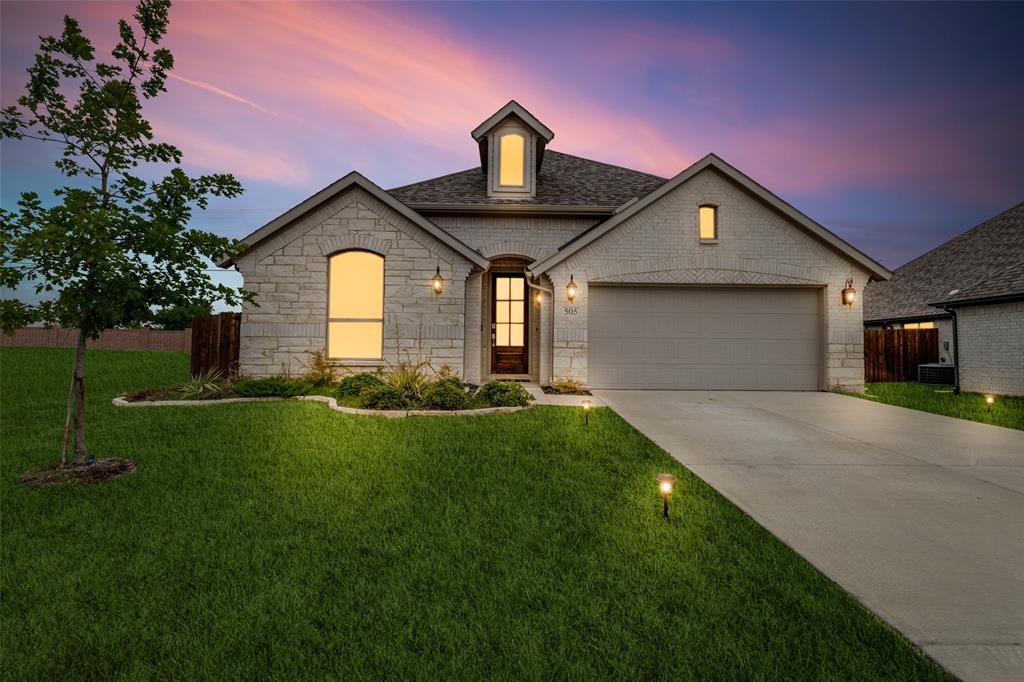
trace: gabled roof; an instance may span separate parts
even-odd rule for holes
[[[963,304],[1004,299],[1024,298],[1024,202],[963,233],[895,270],[892,278],[886,282],[872,284],[866,288],[864,298],[864,321],[889,321],[946,315],[936,304]]]
[[[548,143],[554,136],[554,132],[542,123],[527,110],[514,100],[510,100],[509,102],[474,129],[471,133],[474,140],[479,141],[498,124],[510,115],[515,115]]]
[[[389,190],[393,196],[419,210],[429,210],[432,206],[450,208],[454,205],[526,207],[557,206],[600,207],[608,214],[628,200],[646,195],[666,182],[665,178],[625,168],[549,150],[545,153],[537,180],[536,198],[527,199],[488,198],[487,179],[479,166],[462,171]]]
[[[358,172],[353,171],[250,234],[242,240],[250,249],[295,220],[353,186],[359,187],[436,238],[471,262],[484,269],[488,268],[488,261],[479,253],[401,202]],[[227,258],[217,264],[225,268],[231,266],[237,259]]]
[[[539,275],[599,238],[655,202],[706,168],[714,168],[816,237],[864,268],[876,279],[887,279],[892,273],[883,266],[802,213],[714,154],[709,154],[635,202],[630,204],[617,213],[566,243],[554,254],[528,267],[533,276]]]

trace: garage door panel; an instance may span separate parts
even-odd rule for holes
[[[770,390],[816,390],[819,386],[823,346],[821,340],[820,293],[812,289],[766,289],[599,287],[590,288],[588,348],[590,385],[597,388],[648,388]]]

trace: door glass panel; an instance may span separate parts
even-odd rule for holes
[[[510,279],[510,284],[511,290],[508,298],[512,300],[518,300],[520,301],[524,299],[524,290],[525,280],[521,278]]]
[[[510,317],[509,302],[505,301],[497,301],[495,308],[495,321],[498,323],[506,323],[510,322]]]
[[[511,303],[510,318],[509,322],[518,323],[522,323],[524,315],[524,306],[520,302],[516,301]]]
[[[497,277],[495,281],[494,325],[495,337],[494,345],[505,347],[521,347],[525,345],[525,280],[520,277]]]
[[[496,278],[496,300],[509,300],[510,282],[509,278],[498,277],[500,278]]]
[[[499,324],[496,328],[496,346],[509,346],[509,329],[510,325],[506,324]]]
[[[511,324],[510,341],[508,345],[513,346],[523,346],[524,336],[524,324]]]

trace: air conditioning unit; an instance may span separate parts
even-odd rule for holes
[[[918,365],[918,381],[921,383],[945,385],[952,385],[955,383],[954,372],[954,365],[950,363],[927,363]]]

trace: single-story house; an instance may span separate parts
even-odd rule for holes
[[[963,233],[895,270],[889,281],[871,283],[864,292],[864,320],[867,328],[935,328],[939,329],[940,361],[955,364],[959,389],[967,391],[1024,396],[1024,202]]]
[[[564,377],[595,388],[822,390],[837,387],[863,388],[862,292],[868,282],[891,276],[885,268],[712,153],[669,179],[547,149],[555,133],[513,100],[471,131],[479,152],[480,166],[386,191],[353,171],[246,237],[247,250],[220,265],[239,269],[257,305],[246,305],[242,312],[240,370],[254,376],[301,372],[311,352],[322,351],[346,370],[373,369],[401,362],[427,362],[437,369],[445,365],[472,384],[500,377],[546,384]]]

